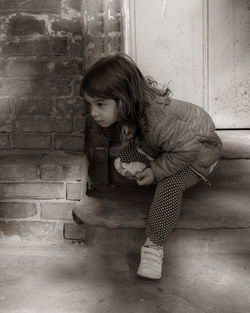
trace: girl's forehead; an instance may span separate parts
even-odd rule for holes
[[[88,95],[85,93],[84,95],[84,99],[88,101],[89,102],[93,102],[102,101],[106,100],[104,98],[96,97],[92,97]]]

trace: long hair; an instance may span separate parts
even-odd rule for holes
[[[135,128],[137,132],[141,132],[138,128],[138,122],[140,121],[143,126],[147,126],[147,118],[145,112],[147,106],[150,105],[151,100],[167,104],[169,103],[170,90],[168,88],[160,90],[156,82],[149,78],[145,78],[134,61],[128,56],[122,53],[111,56],[106,56],[97,61],[89,70],[82,81],[81,88],[81,95],[87,94],[88,96],[115,100],[119,108],[119,121],[130,126]]]

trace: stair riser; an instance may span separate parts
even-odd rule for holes
[[[166,245],[169,254],[182,254],[187,255],[191,254],[218,253],[229,254],[240,253],[244,254],[249,253],[250,239],[250,228],[244,229],[225,229],[199,230],[177,229],[172,232]],[[112,250],[120,252],[127,252],[132,249],[141,247],[145,240],[145,233],[143,229],[110,229],[85,225],[86,241],[88,245],[102,248],[106,250]]]
[[[226,184],[250,184],[250,159],[221,159],[218,164],[214,171],[210,176],[211,180],[217,183]]]

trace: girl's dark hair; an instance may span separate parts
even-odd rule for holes
[[[83,97],[85,93],[91,97],[96,97],[106,99],[111,99],[115,100],[119,107],[120,121],[122,123],[126,123],[132,126],[137,127],[139,119],[145,127],[147,123],[147,119],[144,111],[151,101],[156,101],[167,104],[169,103],[170,91],[168,88],[161,90],[157,88],[157,82],[156,82],[150,78],[145,78],[134,61],[130,57],[125,54],[115,54],[117,55],[103,57],[94,64],[88,71],[82,81],[81,88],[81,94]]]

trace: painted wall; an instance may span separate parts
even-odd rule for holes
[[[250,0],[244,0],[158,0],[130,0],[130,28],[132,33],[130,41],[132,37],[130,52],[144,73],[153,77],[161,83],[167,85],[173,90],[173,97],[193,102],[205,108],[212,116],[218,128],[250,128],[250,103],[249,99],[250,89]]]

